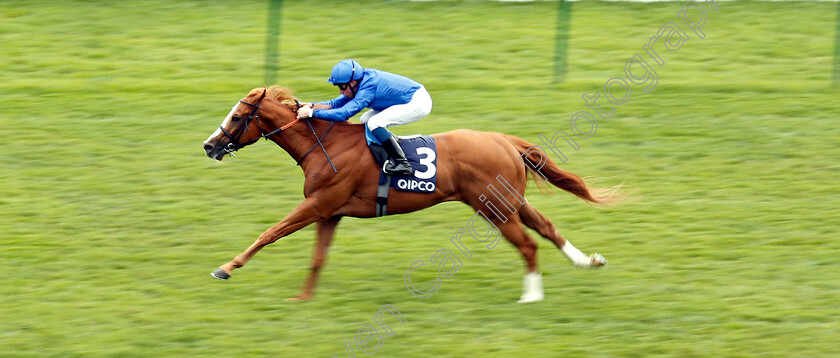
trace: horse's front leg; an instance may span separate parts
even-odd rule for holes
[[[334,236],[335,230],[342,216],[335,216],[325,221],[317,223],[317,238],[313,255],[310,274],[307,280],[304,284],[299,295],[287,300],[307,300],[312,298],[312,293],[317,281],[318,274],[326,259],[326,252]]]
[[[211,273],[213,277],[224,280],[228,279],[231,275],[233,270],[244,266],[259,250],[281,238],[303,228],[319,219],[316,202],[318,201],[311,197],[305,200],[281,221],[263,233],[250,247],[230,261]]]

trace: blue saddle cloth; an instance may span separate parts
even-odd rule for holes
[[[436,188],[437,160],[436,144],[434,139],[430,136],[422,136],[420,137],[400,140],[399,143],[402,148],[414,171],[413,175],[392,175],[390,186],[397,190],[404,191],[424,193],[434,193]],[[380,171],[379,185],[383,185],[388,181],[385,173]],[[385,163],[380,161],[380,166]]]

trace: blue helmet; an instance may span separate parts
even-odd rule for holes
[[[359,63],[351,59],[345,59],[336,64],[332,69],[330,78],[327,79],[327,81],[334,84],[343,83],[348,83],[353,80],[358,80],[362,79],[364,70]]]

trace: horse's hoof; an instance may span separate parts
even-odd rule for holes
[[[607,260],[601,255],[597,253],[594,253],[590,256],[591,260],[591,266],[594,267],[599,267],[604,266],[607,264]]]
[[[222,280],[227,280],[231,275],[227,273],[227,272],[220,268],[211,273],[211,276],[217,279]]]
[[[294,297],[286,298],[285,301],[293,302],[294,301],[306,301],[311,299],[313,297],[311,296],[307,296],[302,295]]]
[[[536,302],[540,301],[544,299],[544,296],[541,294],[537,294],[533,293],[531,294],[523,295],[518,301],[517,303],[529,303]]]

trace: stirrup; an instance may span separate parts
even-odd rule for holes
[[[383,165],[382,170],[385,174],[400,175],[413,175],[414,171],[410,164],[406,160],[405,164],[408,166],[402,170],[394,170],[399,165],[394,163],[393,159],[387,159]],[[391,168],[389,170],[388,165],[391,164]]]

